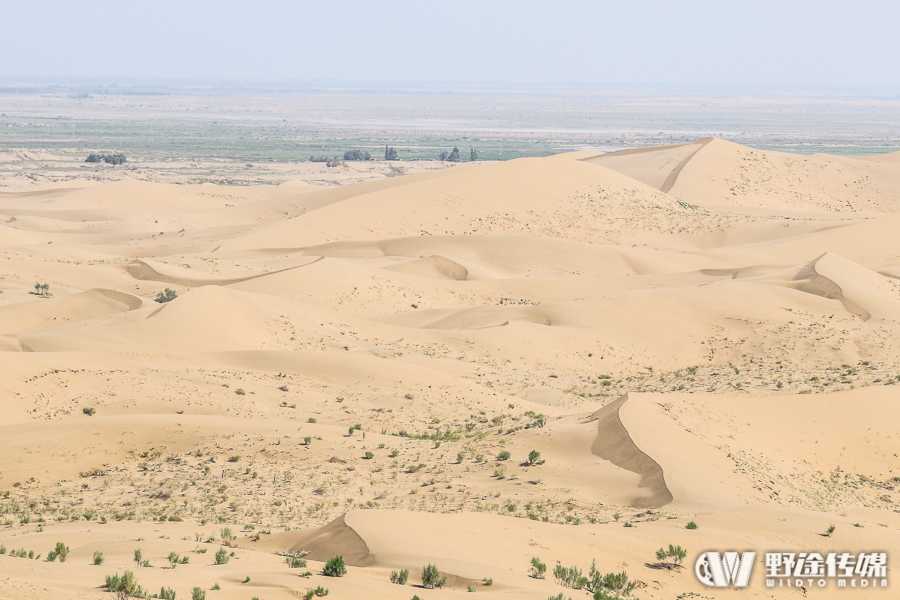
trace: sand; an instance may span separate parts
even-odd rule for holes
[[[474,163],[389,177],[376,172],[328,186],[303,181],[275,186],[184,185],[128,179],[102,183],[79,180],[0,193],[0,548],[0,598],[109,598],[103,577],[131,569],[149,594],[168,586],[184,599],[198,586],[212,599],[294,599],[321,585],[335,598],[450,599],[473,591],[499,598],[589,597],[554,580],[555,565],[629,573],[636,598],[892,598],[894,587],[865,589],[767,587],[761,561],[745,590],[705,588],[694,576],[694,560],[706,550],[900,552],[900,441],[895,430],[900,372],[900,160],[894,155],[854,158],[765,152],[709,138],[686,144],[606,154],[582,152],[496,163]],[[416,588],[425,564],[435,563],[448,580],[443,590]],[[661,565],[654,552],[673,543],[688,550],[682,566]],[[349,566],[345,578],[323,576],[324,562],[340,554]],[[282,555],[303,551],[309,566],[291,570]],[[58,541],[70,547],[66,562],[45,560]],[[549,566],[545,579],[528,576],[535,555]],[[390,571],[410,570],[407,586],[390,583]],[[227,540],[228,563],[216,566],[214,556]],[[170,568],[171,551],[190,560]],[[23,547],[39,560],[10,555]],[[132,561],[137,547],[151,566]],[[178,297],[158,302],[168,288]]]

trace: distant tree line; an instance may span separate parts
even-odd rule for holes
[[[460,162],[461,159],[458,147],[454,147],[451,152],[443,151],[439,154],[440,161],[455,162]],[[475,148],[470,148],[470,161],[478,161],[478,152]]]
[[[326,167],[336,167],[341,165],[342,163],[341,159],[337,156],[333,157],[322,156],[318,157],[310,155],[309,162],[326,163]]]
[[[450,162],[460,162],[460,153],[458,148],[454,147],[452,151],[448,153],[447,151],[442,151],[440,155],[440,160]]]
[[[371,156],[369,152],[364,152],[360,150],[356,149],[345,152],[343,156],[343,160],[350,161],[367,161],[371,160]]]
[[[88,163],[98,163],[103,162],[114,165],[123,164],[126,162],[126,157],[124,153],[97,153],[91,152],[85,160]]]
[[[399,156],[395,148],[386,145],[385,147],[384,160],[389,161],[394,161],[399,160]]]

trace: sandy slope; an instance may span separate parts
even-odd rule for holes
[[[152,593],[167,585],[185,599],[196,585],[215,598],[295,598],[322,584],[334,598],[460,597],[468,587],[499,598],[587,597],[553,581],[555,564],[629,572],[638,598],[715,597],[802,598],[801,589],[766,588],[760,563],[747,591],[705,589],[693,576],[693,560],[705,549],[897,551],[898,545],[896,397],[900,376],[900,251],[897,240],[900,163],[892,156],[856,159],[788,156],[705,138],[694,143],[601,155],[585,153],[459,167],[324,189],[299,183],[260,188],[174,185],[129,181],[0,194],[0,545],[0,598],[103,598],[103,575],[133,567],[132,552],[139,547],[153,566],[135,568],[140,582]],[[434,591],[389,583],[390,571],[409,568],[411,586],[429,561],[440,565],[449,589]],[[670,542],[687,548],[686,567],[661,567],[654,551]],[[807,597],[890,598],[890,590],[835,590],[833,584]],[[213,565],[225,526],[237,534],[228,565]],[[339,553],[350,566],[347,578],[321,576],[324,561]],[[308,579],[276,553],[308,551]],[[57,540],[72,547],[67,563],[43,560]],[[545,580],[527,576],[533,555],[550,566]],[[190,557],[188,564],[163,569],[171,551]],[[44,555],[39,561],[9,555],[20,547]],[[168,287],[179,295],[169,303],[154,301]],[[105,565],[91,566],[94,550],[105,553]]]

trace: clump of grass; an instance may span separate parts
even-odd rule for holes
[[[690,530],[695,530],[699,527],[696,522],[692,521],[691,521],[687,523],[686,528]]]
[[[540,452],[536,450],[531,450],[528,455],[526,462],[530,466],[541,465],[546,462],[540,458],[541,456]]]

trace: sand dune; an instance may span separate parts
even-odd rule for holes
[[[629,573],[640,600],[685,597],[799,598],[798,587],[768,588],[759,563],[746,590],[704,588],[693,574],[693,561],[705,550],[898,551],[896,388],[900,383],[900,248],[897,244],[900,163],[896,157],[792,156],[705,138],[688,144],[601,154],[588,152],[457,167],[325,188],[299,182],[267,187],[169,185],[131,181],[0,194],[0,548],[0,598],[104,598],[103,576],[131,568],[150,594],[165,585],[187,599],[196,585],[217,598],[295,599],[322,585],[333,598],[435,599],[476,592],[509,599],[581,596],[552,577],[555,564]],[[892,598],[893,588],[837,590],[832,583],[816,597]],[[446,578],[445,590],[415,589],[425,564],[435,563]],[[684,567],[660,565],[654,553],[671,543],[688,549]],[[343,554],[349,574],[338,579],[321,574],[325,560]],[[67,562],[44,560],[59,540],[72,547]],[[289,569],[283,554],[305,552],[307,567]],[[549,565],[545,579],[528,576],[533,556]],[[390,573],[408,568],[408,585],[390,583]],[[9,554],[22,548],[43,556],[39,561]],[[169,568],[170,551],[190,560]],[[135,566],[136,547],[153,566]],[[95,550],[104,553],[104,565],[92,565]],[[178,297],[156,302],[167,287]],[[228,564],[213,564],[223,546]]]

